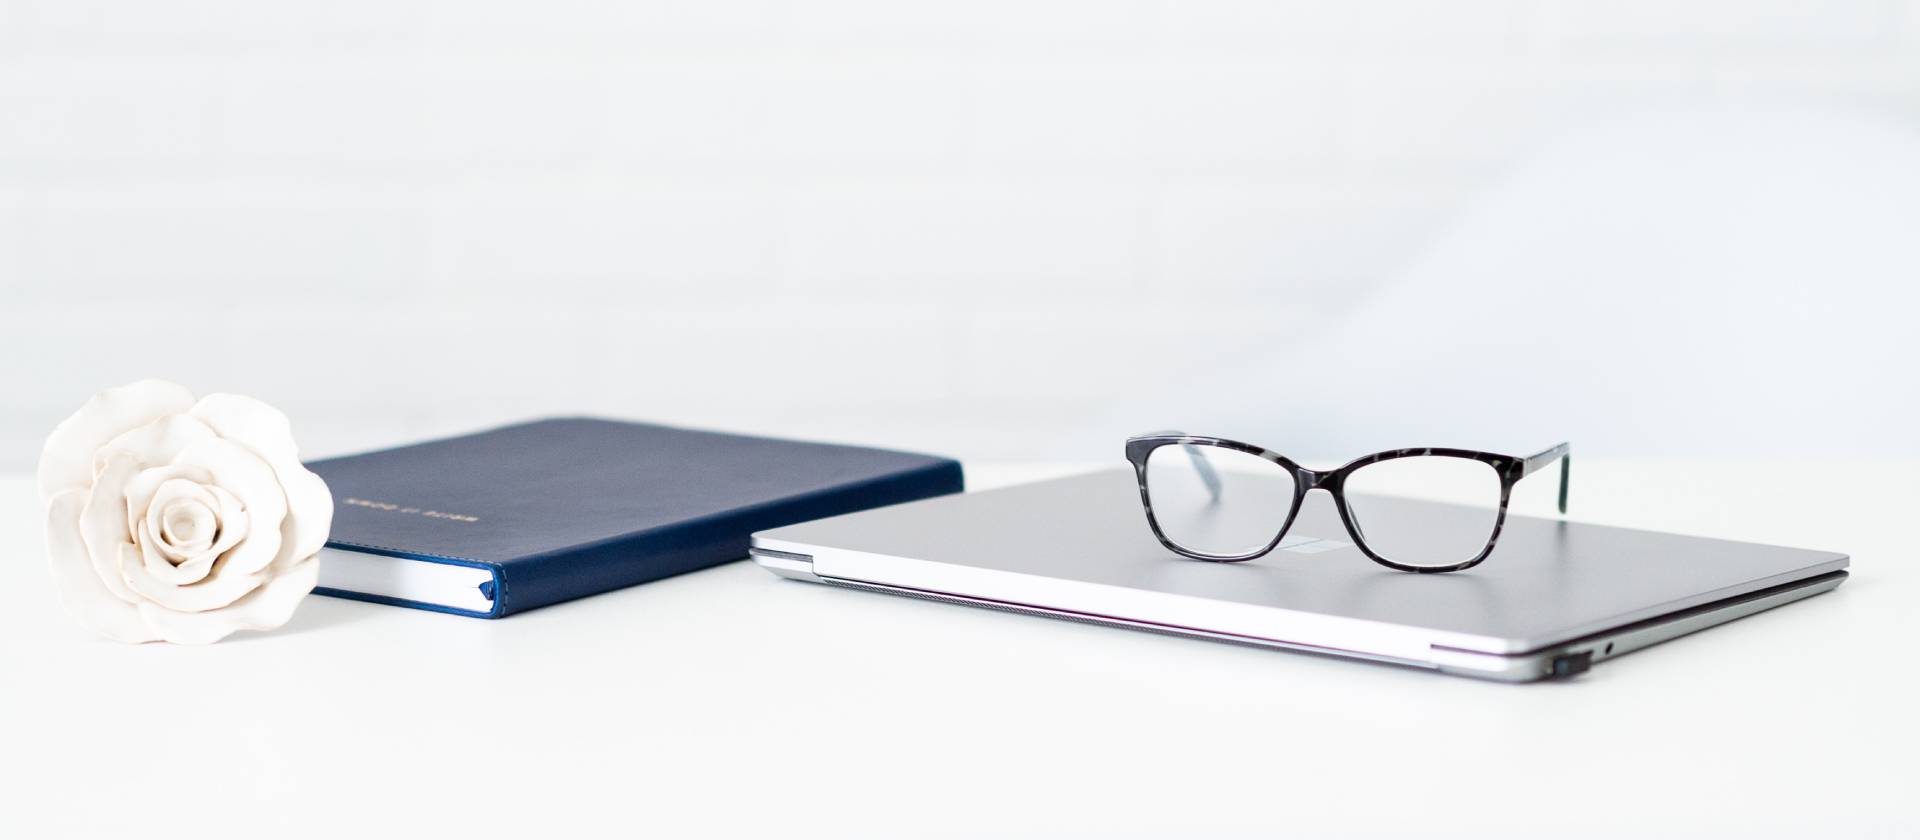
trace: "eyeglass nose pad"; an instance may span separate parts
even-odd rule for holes
[[[1365,543],[1366,539],[1363,527],[1361,523],[1359,515],[1347,505],[1347,519],[1351,524],[1354,532],[1361,542]]]

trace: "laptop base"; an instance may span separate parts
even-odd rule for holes
[[[811,556],[756,547],[750,551],[753,561],[777,575],[791,579],[982,608],[1155,633],[1430,670],[1448,674],[1515,683],[1574,676],[1590,669],[1594,664],[1701,630],[1835,589],[1848,578],[1848,571],[1835,571],[1640,621],[1534,651],[1515,654],[1494,654],[1433,645],[1426,661],[1264,638],[1225,633],[926,590],[815,575]]]

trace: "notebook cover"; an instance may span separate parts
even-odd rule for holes
[[[481,613],[322,587],[322,594],[493,618],[745,558],[752,532],[962,490],[960,464],[947,458],[867,448],[791,441],[591,418],[559,418],[531,422],[443,440],[309,463],[334,492],[335,513],[328,547],[493,569],[492,611]]]

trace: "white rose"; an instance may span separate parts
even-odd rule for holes
[[[317,581],[318,553],[329,533],[334,503],[324,482],[299,462],[288,419],[280,411],[251,398],[218,393],[199,400],[179,385],[150,379],[99,393],[55,429],[45,444],[38,470],[39,489],[47,507],[47,546],[60,598],[85,625],[123,642],[211,643],[237,630],[281,627]]]

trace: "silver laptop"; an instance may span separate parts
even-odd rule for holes
[[[1382,568],[1352,546],[1327,494],[1310,494],[1280,548],[1254,561],[1225,565],[1182,558],[1159,545],[1144,519],[1134,473],[1121,469],[977,493],[936,498],[766,531],[753,536],[751,554],[757,563],[782,577],[1143,630],[1374,661],[1513,682],[1576,674],[1603,660],[1835,588],[1846,579],[1847,555],[1510,515],[1492,556],[1473,569],[1445,574],[1413,574]],[[1410,523],[1460,515],[1449,504],[1381,498]]]

